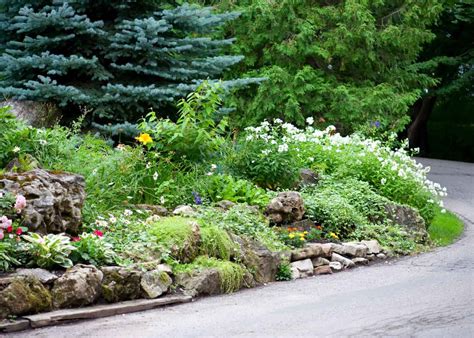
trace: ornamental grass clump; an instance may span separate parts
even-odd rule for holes
[[[206,225],[201,228],[201,236],[200,253],[207,256],[212,257],[219,258],[223,260],[230,260],[236,249],[236,245],[230,238],[227,232],[216,226],[210,225]]]

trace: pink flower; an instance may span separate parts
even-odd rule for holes
[[[24,231],[20,228],[17,228],[16,233],[18,236],[22,234],[23,232]]]
[[[81,240],[79,236],[75,237],[70,238],[72,239],[72,242],[77,242]]]
[[[3,230],[0,230],[0,239],[1,241],[4,237],[4,233]]]
[[[99,237],[102,237],[103,236],[103,232],[99,230],[95,230],[94,229],[93,234]]]
[[[9,234],[10,233],[13,231],[13,227],[11,225],[7,227],[6,230]]]
[[[18,213],[20,213],[22,209],[24,209],[26,206],[26,200],[24,196],[22,195],[17,195],[17,196],[14,208],[15,208]]]
[[[11,227],[12,223],[12,220],[8,219],[6,216],[2,216],[0,219],[0,228],[6,229],[10,227]]]

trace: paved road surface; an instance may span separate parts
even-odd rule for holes
[[[433,252],[399,260],[391,263],[359,268],[348,272],[282,283],[276,283],[255,289],[247,290],[235,294],[201,299],[196,302],[168,308],[25,332],[17,335],[27,337],[125,337],[214,336],[218,337],[235,336],[267,337],[286,336],[375,336],[474,337],[474,164],[421,159],[422,162],[432,166],[431,178],[448,187],[450,194],[445,201],[446,206],[463,217],[466,222],[466,230],[461,239],[450,247],[438,249]]]

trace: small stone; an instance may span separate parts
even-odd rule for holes
[[[330,261],[322,257],[317,257],[312,259],[313,266],[314,268],[325,265],[329,265]]]
[[[55,281],[59,277],[44,269],[39,268],[29,269],[21,268],[16,270],[17,271],[13,274],[16,276],[33,276],[37,278],[41,283],[45,284],[49,284]]]
[[[332,261],[334,262],[330,262],[329,267],[334,271],[338,271],[342,270],[343,267],[341,263],[340,262]]]
[[[386,255],[384,253],[380,253],[376,255],[377,258],[382,259],[386,259]]]
[[[142,276],[140,284],[143,292],[146,298],[153,299],[158,297],[167,292],[172,283],[172,279],[170,277],[166,272],[159,270],[154,270],[144,273]]]
[[[371,261],[375,259],[375,255],[373,254],[369,254],[365,257],[370,261]]]
[[[305,212],[303,199],[299,193],[294,191],[286,191],[278,194],[276,198],[272,199],[266,209],[266,214],[269,218],[271,222],[276,223],[291,222],[298,221],[302,219]]]
[[[313,171],[310,169],[301,169],[299,173],[300,177],[300,186],[302,186],[313,185],[317,183],[319,179],[318,175]]]
[[[331,268],[330,265],[321,265],[323,266],[319,266],[314,269],[314,274],[317,275],[331,274],[333,273]]]
[[[351,268],[355,266],[355,263],[351,260],[336,253],[333,253],[331,257],[331,261],[334,262],[339,262],[346,268]]]
[[[381,252],[381,248],[377,240],[366,240],[360,242],[368,248],[368,250],[367,254],[377,254]]]
[[[190,206],[186,205],[183,205],[176,207],[173,212],[174,215],[178,215],[191,217],[196,215],[196,211]]]
[[[137,207],[137,208],[147,210],[151,212],[152,214],[160,216],[167,216],[168,214],[168,210],[164,207],[160,205],[153,205],[143,204],[139,204],[134,206]]]
[[[303,259],[305,260],[301,260],[290,263],[290,265],[292,273],[292,277],[293,279],[302,278],[308,277],[313,275],[313,265],[311,260],[309,259]]]
[[[361,257],[357,257],[351,260],[357,265],[368,265],[368,259]]]
[[[217,201],[216,206],[219,208],[225,211],[232,209],[235,205],[235,203],[231,201],[227,200],[222,200],[218,202]]]

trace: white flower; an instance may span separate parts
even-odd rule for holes
[[[123,216],[127,216],[127,217],[132,215],[133,213],[134,212],[128,209],[125,209],[123,214],[125,215]]]
[[[215,164],[211,164],[211,168],[212,170],[216,170],[217,169],[217,165]]]
[[[309,157],[308,159],[310,162],[314,162],[314,158],[313,157]]]
[[[283,145],[279,145],[278,148],[278,152],[280,152],[280,153],[288,151],[288,145],[286,144],[281,144]]]
[[[49,143],[45,140],[41,139],[42,140],[39,140],[40,145],[43,145],[44,146],[48,144]]]
[[[21,149],[21,148],[17,146],[13,148],[13,152],[16,153],[18,153]]]
[[[151,163],[149,162],[147,162],[146,165],[146,169],[149,169],[151,167]]]
[[[213,174],[213,172],[207,172],[206,175],[208,176],[212,176]]]
[[[278,118],[277,117],[274,121],[275,124],[280,124],[284,122],[280,119]]]
[[[165,200],[164,196],[161,196],[160,198],[160,202],[162,205],[165,204]]]
[[[441,213],[446,213],[446,209],[443,208],[441,211]]]
[[[262,154],[267,155],[269,155],[271,152],[271,150],[267,149],[266,150],[262,150]]]
[[[155,171],[153,175],[153,179],[155,182],[158,178],[159,174]]]
[[[387,182],[386,178],[382,178],[381,181],[381,185],[385,185],[386,181]]]
[[[312,125],[314,122],[314,118],[312,117],[308,117],[306,120],[306,121],[308,125]]]

